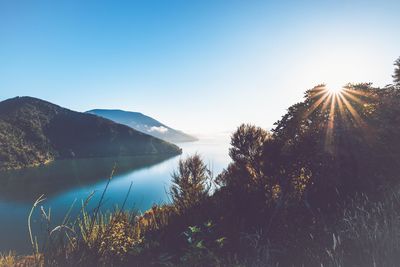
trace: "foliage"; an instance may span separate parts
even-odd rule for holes
[[[337,226],[336,233],[332,234],[332,239],[331,246],[327,248],[326,252],[329,256],[326,262],[326,266],[397,266],[400,259],[400,241],[399,237],[400,229],[399,211],[400,205],[399,192],[390,192],[383,200],[375,202],[370,200],[367,195],[360,195],[354,198],[344,212],[343,219]]]
[[[211,172],[203,162],[198,154],[189,157],[184,160],[180,160],[178,166],[178,170],[172,174],[172,180],[173,184],[170,191],[173,202],[177,208],[181,211],[185,210],[190,207],[203,200],[207,197],[210,188],[211,176]]]
[[[395,61],[394,66],[395,64],[395,69],[393,77],[395,84],[400,85],[400,58],[399,58]]]
[[[375,193],[382,187],[389,185],[397,181],[398,166],[397,159],[400,154],[400,148],[397,141],[400,136],[400,129],[395,121],[400,114],[400,94],[395,88],[386,88],[382,89],[374,88],[369,84],[348,85],[340,96],[328,96],[324,103],[317,104],[323,96],[317,96],[326,90],[324,86],[318,86],[307,92],[305,101],[289,108],[288,113],[277,123],[273,133],[274,143],[265,145],[265,155],[263,159],[266,164],[265,173],[271,176],[281,176],[281,186],[287,188],[291,185],[301,182],[301,170],[306,170],[310,177],[306,179],[306,186],[302,186],[304,193],[304,200],[315,209],[334,209],[334,206],[345,200],[356,192]],[[290,187],[287,191],[299,191]]]
[[[231,147],[228,153],[234,162],[216,179],[220,186],[227,186],[240,187],[252,183],[256,184],[260,183],[263,175],[261,165],[261,158],[263,151],[263,144],[270,138],[270,134],[266,131],[259,127],[257,127],[247,124],[242,124],[232,136],[231,141]],[[248,179],[249,180],[243,180],[241,179]]]
[[[196,266],[217,266],[221,265],[221,260],[217,253],[222,249],[226,241],[226,237],[220,237],[216,239],[212,238],[214,235],[213,231],[214,226],[211,220],[200,226],[189,226],[187,230],[183,233],[186,238],[187,242],[187,247],[184,254],[180,259],[181,263],[185,265]]]

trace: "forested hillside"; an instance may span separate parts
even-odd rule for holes
[[[17,97],[0,102],[0,169],[11,169],[38,165],[58,159],[90,157],[128,156],[139,155],[168,154],[175,155],[181,152],[177,146],[134,130],[126,126],[89,114],[75,112],[36,98],[26,97]]]

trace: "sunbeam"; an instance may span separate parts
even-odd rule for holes
[[[333,152],[334,145],[335,129],[338,127],[336,117],[340,118],[340,124],[344,127],[348,127],[350,126],[359,128],[366,132],[366,124],[359,113],[358,107],[365,105],[367,95],[361,91],[353,89],[350,84],[343,87],[338,87],[330,88],[324,85],[313,88],[311,95],[312,102],[307,110],[304,114],[305,119],[315,112],[319,111],[322,115],[326,117],[325,124],[320,126],[325,128],[325,149],[328,151]]]

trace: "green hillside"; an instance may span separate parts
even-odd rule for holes
[[[128,127],[94,115],[72,111],[42,100],[30,97],[17,97],[0,102],[0,169],[13,169],[41,164],[58,159],[74,158],[124,156],[169,154],[174,155],[181,153],[180,147],[134,130]]]

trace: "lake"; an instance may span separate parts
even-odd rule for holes
[[[72,204],[72,214],[78,214],[83,202],[91,193],[95,192],[87,208],[88,212],[95,208],[113,169],[115,166],[115,172],[108,187],[101,210],[106,211],[114,210],[116,206],[121,207],[125,199],[131,183],[133,184],[124,209],[143,211],[149,209],[152,205],[170,202],[168,191],[171,184],[171,174],[177,167],[179,159],[195,153],[200,154],[206,163],[216,176],[229,164],[228,150],[229,146],[229,136],[223,136],[213,137],[203,138],[197,142],[177,144],[183,149],[183,154],[172,158],[158,157],[134,157],[67,160],[57,161],[45,166],[5,172],[0,172],[0,252],[15,251],[19,253],[31,253],[31,249],[27,223],[28,215],[33,203],[41,194],[45,194],[46,200],[40,204],[46,212],[50,209],[53,227],[61,223]],[[32,216],[33,232],[40,236],[44,228],[38,206]]]

